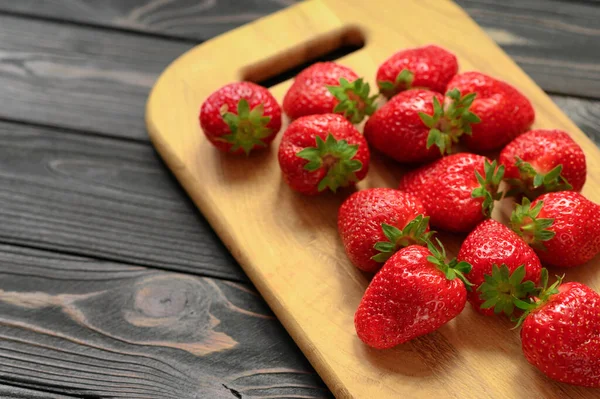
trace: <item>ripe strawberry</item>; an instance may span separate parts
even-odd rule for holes
[[[566,132],[555,130],[538,129],[529,131],[516,138],[503,149],[500,155],[499,162],[506,167],[504,179],[512,186],[508,195],[524,195],[533,200],[541,194],[548,192],[571,190],[580,192],[586,180],[586,163],[585,156],[581,148]]]
[[[340,187],[351,186],[365,177],[368,171],[370,156],[368,146],[364,138],[353,125],[340,115],[332,114],[313,115],[300,118],[290,124],[284,133],[280,144],[278,157],[284,180],[293,189],[302,193],[312,195],[317,194],[328,188],[334,192]]]
[[[476,310],[486,315],[498,314],[503,312],[510,316],[514,309],[514,298],[524,299],[539,282],[542,267],[539,259],[531,248],[516,234],[509,228],[494,220],[488,219],[479,224],[467,237],[461,246],[457,259],[472,264],[472,269],[466,276],[473,285],[473,290],[468,293],[468,300]],[[523,279],[530,282],[520,284]],[[506,284],[511,280],[516,284]]]
[[[283,105],[284,112],[293,120],[302,116],[319,114],[338,113],[344,116],[353,123],[360,123],[366,115],[371,115],[375,110],[374,102],[378,95],[369,96],[370,86],[351,69],[333,62],[321,62],[304,69],[295,79],[284,98]]]
[[[393,55],[381,64],[377,72],[377,83],[382,94],[390,98],[402,91],[412,88],[426,88],[440,93],[444,92],[448,83],[458,71],[458,62],[456,56],[448,51],[435,45],[426,46],[402,50]]]
[[[430,219],[430,225],[443,230],[455,232],[469,232],[480,222],[491,215],[495,200],[502,198],[502,193],[498,191],[498,186],[501,181],[504,171],[504,166],[497,167],[496,161],[490,163],[487,158],[480,155],[464,153],[460,153],[445,157],[437,161],[405,174],[400,181],[399,189],[417,196],[422,202]]]
[[[470,265],[463,262],[457,263],[455,259],[447,264],[444,250],[439,250],[432,245],[428,248],[412,245],[395,253],[375,276],[366,291],[355,315],[355,326],[358,337],[369,346],[379,349],[389,348],[436,330],[458,315],[464,309],[467,294],[463,274],[469,271]]]
[[[600,387],[600,295],[584,284],[571,282],[560,285],[560,279],[551,286],[547,288],[548,274],[545,268],[542,274],[542,287],[532,300],[520,304],[525,313],[518,322],[523,325],[520,333],[523,353],[529,362],[550,378],[560,382],[590,387]]]
[[[391,257],[397,250],[413,244],[424,245],[430,236],[428,224],[429,218],[424,216],[425,210],[419,199],[410,194],[388,188],[372,188],[354,193],[344,201],[339,210],[338,217],[338,230],[348,256],[352,263],[362,270],[368,272],[375,272],[379,270],[385,261]]]
[[[281,127],[281,110],[279,104],[266,88],[250,82],[237,82],[224,86],[209,96],[202,105],[199,118],[202,129],[210,142],[222,151],[237,154],[244,153],[249,154],[252,150],[266,147],[275,137]]]
[[[471,111],[479,117],[482,122],[472,127],[472,135],[465,137],[465,143],[472,151],[487,151],[501,148],[513,139],[530,128],[535,118],[535,112],[529,100],[515,88],[507,83],[478,72],[466,72],[455,76],[448,84],[447,90],[458,89],[463,96],[474,92],[477,96],[471,107]]]
[[[411,89],[403,92],[395,96],[369,118],[364,128],[364,133],[367,140],[372,146],[387,155],[400,162],[409,163],[419,163],[431,161],[451,152],[453,144],[457,142],[460,135],[470,133],[472,123],[478,123],[479,119],[469,109],[475,97],[473,94],[461,97],[459,92],[454,90],[446,94],[446,101],[440,93],[419,89]]]
[[[532,203],[524,197],[522,205],[517,205],[511,217],[511,228],[532,246],[543,263],[547,265],[562,267],[573,267],[581,265],[587,262],[600,252],[600,206],[594,203],[578,193],[570,191],[546,193]]]

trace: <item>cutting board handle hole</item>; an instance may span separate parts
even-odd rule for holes
[[[366,42],[364,34],[360,28],[353,26],[349,26],[314,38],[298,46],[280,53],[273,57],[246,67],[241,70],[241,79],[251,81],[266,87],[270,87],[292,78],[305,68],[316,62],[333,61],[350,54],[364,47]]]

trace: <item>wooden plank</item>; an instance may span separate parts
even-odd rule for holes
[[[4,245],[0,245],[0,380],[83,398],[98,398],[102,397],[176,399],[255,397],[293,397],[314,398],[329,397],[328,391],[257,293],[246,285],[148,269]]]
[[[203,218],[184,194],[148,143],[138,143],[86,135],[60,133],[54,130],[0,122],[0,216],[0,241],[88,255],[97,257],[242,281],[248,280]]]
[[[303,197],[294,193],[282,182],[275,149],[258,157],[236,158],[218,153],[204,138],[195,119],[198,105],[217,87],[241,76],[250,68],[276,69],[280,60],[305,59],[306,54],[328,46],[339,39],[342,28],[352,21],[368,38],[365,48],[342,59],[344,64],[371,77],[378,64],[397,48],[436,43],[456,52],[463,70],[477,69],[515,84],[533,101],[537,114],[535,127],[566,129],[584,149],[588,158],[588,181],[583,192],[591,199],[600,203],[600,151],[559,109],[550,99],[461,9],[451,2],[432,0],[379,1],[379,9],[367,9],[361,0],[316,0],[303,3],[207,42],[182,56],[159,78],[148,102],[147,121],[151,138],[168,165],[229,248],[315,368],[335,394],[341,397],[458,397],[465,398],[530,396],[537,397],[592,398],[597,396],[594,390],[560,384],[549,380],[527,363],[521,352],[518,331],[511,331],[507,320],[490,318],[484,320],[469,307],[463,314],[435,333],[388,351],[373,351],[363,345],[354,332],[353,315],[369,280],[346,259],[336,231],[336,215],[342,196]],[[366,180],[359,187],[396,186],[399,169],[375,157]],[[581,281],[600,291],[599,259],[584,268],[567,272],[567,278]],[[274,95],[281,100],[289,85],[289,80],[271,89]],[[445,237],[454,253],[461,237]],[[507,200],[495,216],[504,216],[511,206]],[[238,64],[231,62],[230,53],[237,53]],[[456,42],[457,34],[465,39]],[[201,62],[210,57],[211,63]]]
[[[24,387],[7,385],[0,383],[0,397],[4,399],[69,399],[78,398],[73,396],[68,396],[47,391],[42,391],[29,389]]]
[[[597,22],[600,17],[600,7],[593,2],[578,2],[563,0],[456,0],[524,70],[545,90],[563,94],[598,97],[600,92],[600,32]],[[189,39],[205,40],[292,4],[298,0],[244,0],[240,1],[222,0],[199,2],[195,0],[175,0],[158,2],[153,0],[106,0],[102,1],[86,0],[50,0],[42,2],[34,0],[0,0],[0,10],[8,11],[80,22]]]
[[[569,116],[571,120],[577,124],[579,128],[589,136],[596,144],[600,146],[600,101],[570,97],[553,95],[551,97],[554,102]]]

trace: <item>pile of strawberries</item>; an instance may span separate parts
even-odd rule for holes
[[[293,189],[308,196],[353,186],[368,174],[371,147],[402,164],[423,165],[404,174],[397,189],[376,188],[353,192],[340,207],[337,228],[349,259],[358,269],[375,274],[354,316],[357,336],[370,347],[387,349],[437,329],[461,313],[467,301],[483,315],[506,315],[521,327],[522,350],[527,360],[548,376],[558,381],[600,388],[600,295],[580,282],[549,282],[549,273],[542,265],[563,268],[582,267],[600,252],[600,206],[579,194],[586,180],[586,161],[582,149],[562,130],[530,129],[536,114],[529,100],[512,85],[478,72],[459,73],[456,56],[442,48],[433,45],[399,51],[383,63],[376,72],[380,94],[371,95],[369,84],[347,67],[331,62],[317,63],[299,73],[283,100],[283,110],[292,121],[282,136],[278,157],[284,181]],[[281,108],[267,89],[249,82],[228,84],[211,95],[202,106],[199,119],[204,133],[218,149],[233,153],[247,153],[268,146],[281,128]],[[445,250],[430,228],[467,234],[456,259],[448,261]],[[509,196],[517,201],[508,226],[490,218],[496,201]],[[501,149],[499,157],[493,161],[480,154]],[[367,117],[363,134],[356,128]],[[378,108],[382,96],[389,100]],[[456,153],[458,147],[469,151]]]

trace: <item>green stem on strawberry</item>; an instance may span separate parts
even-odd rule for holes
[[[394,226],[384,223],[381,224],[382,230],[388,241],[381,241],[376,243],[373,248],[379,252],[370,258],[381,264],[386,261],[396,252],[400,249],[412,245],[421,245],[426,244],[434,233],[431,231],[427,232],[429,221],[429,216],[418,215],[412,220],[401,230]]]
[[[480,186],[474,189],[471,194],[472,198],[483,198],[482,209],[483,214],[487,217],[491,217],[495,201],[499,200],[503,197],[503,192],[499,192],[498,189],[504,175],[505,169],[504,165],[497,167],[497,161],[495,160],[491,163],[486,159],[484,162],[484,177],[477,171],[475,171],[476,178]]]
[[[390,98],[402,91],[410,89],[414,80],[414,75],[411,71],[407,69],[403,69],[396,77],[395,82],[387,81],[378,81],[378,85],[380,89],[380,93],[384,96]]]
[[[443,108],[437,97],[433,97],[433,106],[434,112],[432,116],[421,112],[419,115],[423,123],[430,129],[427,141],[427,149],[436,144],[442,155],[449,154],[453,146],[463,134],[472,135],[471,124],[480,123],[480,117],[468,110],[476,97],[476,93],[470,93],[462,97],[460,91],[456,88],[445,93],[448,99]]]
[[[543,201],[539,201],[532,207],[529,199],[524,197],[521,204],[517,204],[511,216],[510,221],[511,227],[523,240],[536,249],[545,250],[543,242],[551,239],[555,236],[555,232],[548,229],[553,225],[554,219],[548,218],[539,218],[538,216],[544,205]]]
[[[521,194],[532,200],[545,193],[552,192],[572,190],[572,185],[561,175],[563,166],[559,165],[546,173],[538,172],[530,163],[523,161],[520,157],[515,157],[516,162],[515,164],[520,173],[520,179],[507,179],[507,183],[509,183],[511,187],[506,196],[515,196]]]
[[[251,111],[247,99],[240,99],[237,105],[237,114],[230,112],[226,109],[222,110],[221,115],[224,121],[229,127],[231,133],[221,136],[219,139],[232,145],[230,152],[235,152],[242,148],[247,156],[255,146],[265,147],[266,143],[262,140],[271,135],[272,130],[266,127],[271,120],[271,116],[264,116],[264,108],[263,104],[258,104]]]
[[[335,85],[327,86],[327,88],[332,95],[337,98],[339,102],[332,112],[342,114],[352,123],[356,124],[360,123],[365,117],[373,114],[376,110],[375,101],[379,95],[369,96],[370,89],[370,85],[361,78],[355,80],[350,82],[344,78],[340,78],[340,85]]]
[[[472,267],[468,262],[462,261],[458,262],[456,258],[454,258],[449,262],[447,262],[445,249],[439,239],[436,238],[438,248],[430,241],[427,242],[428,249],[432,255],[427,257],[428,261],[433,264],[442,272],[443,272],[447,279],[451,280],[458,278],[465,284],[466,289],[470,291],[473,284],[469,282],[465,275],[471,271]]]
[[[325,177],[318,183],[318,191],[320,192],[328,188],[335,193],[339,187],[345,187],[358,180],[355,173],[363,168],[363,164],[358,160],[353,159],[358,150],[358,145],[349,145],[346,140],[336,140],[330,132],[325,141],[320,137],[316,135],[316,147],[307,147],[299,152],[295,155],[308,161],[308,163],[303,168],[308,171],[316,171],[325,167],[327,171]]]
[[[493,308],[495,314],[505,313],[508,317],[512,315],[518,302],[523,300],[535,291],[535,282],[528,280],[523,282],[526,272],[525,266],[521,265],[511,273],[510,272],[507,265],[504,264],[499,267],[496,265],[492,265],[492,275],[484,275],[484,282],[478,289],[479,297],[484,301],[480,308],[487,309]]]
[[[562,282],[564,276],[556,276],[557,280],[550,286],[548,286],[549,275],[547,269],[543,268],[541,272],[540,287],[536,287],[533,291],[532,295],[523,300],[516,300],[514,305],[524,312],[520,317],[511,319],[516,323],[514,329],[519,327],[531,312],[547,303],[552,296],[558,294],[559,292],[558,288]]]

